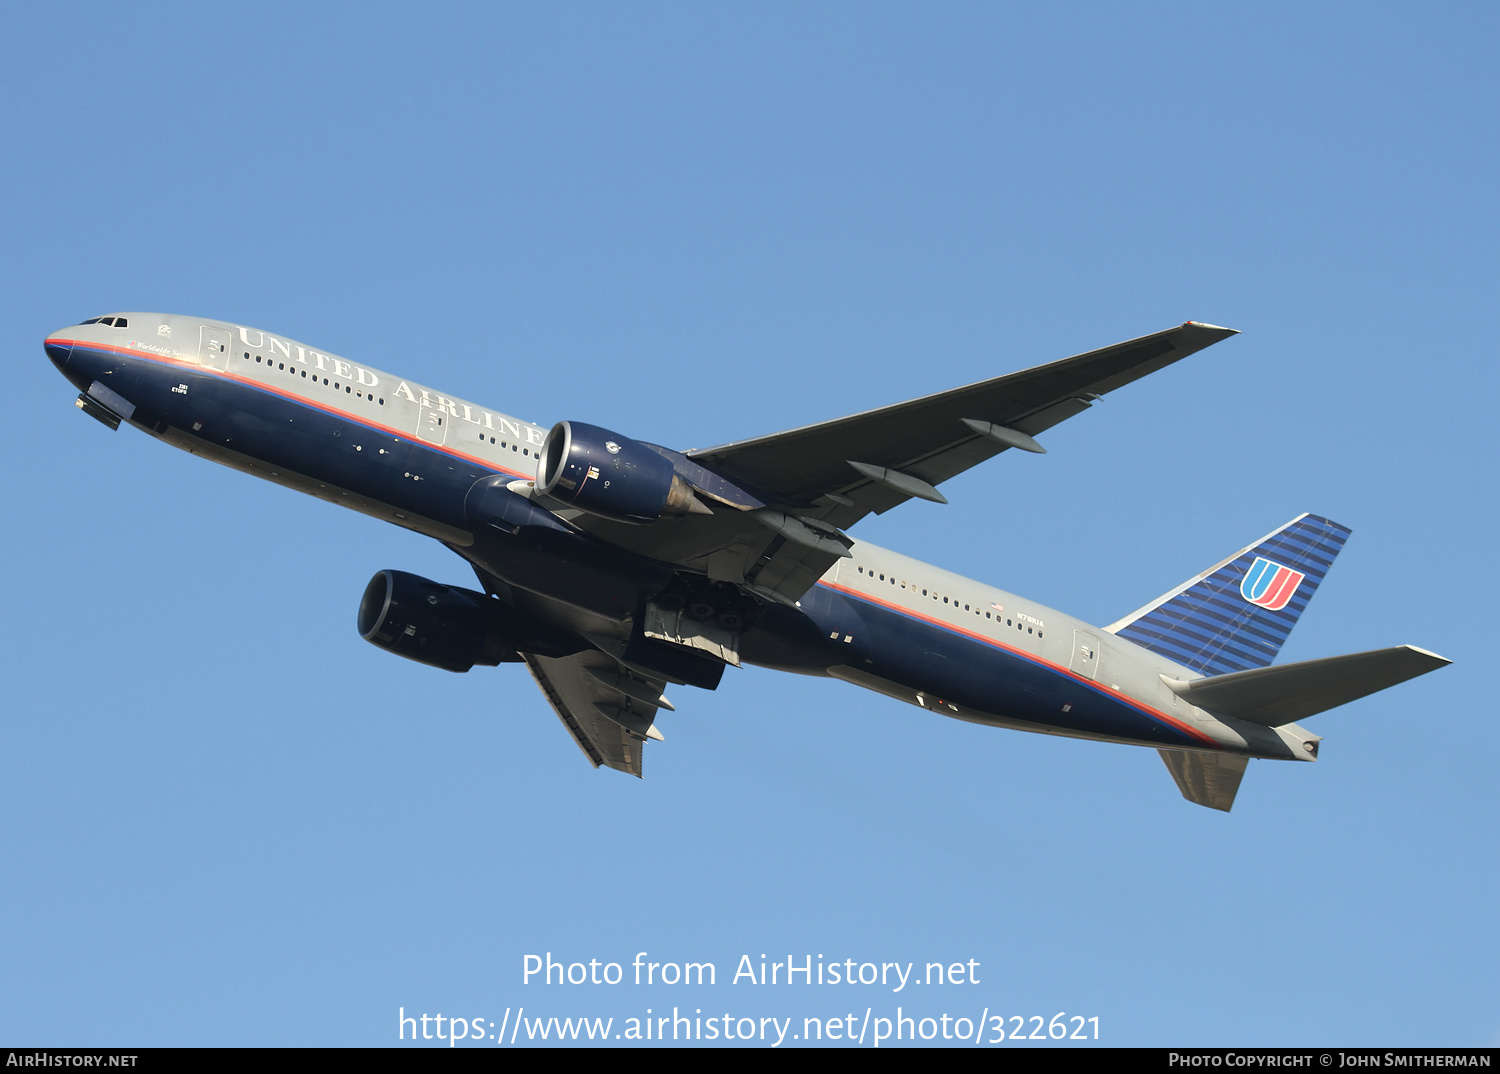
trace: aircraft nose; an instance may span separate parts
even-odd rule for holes
[[[60,371],[65,370],[72,351],[72,341],[66,338],[65,330],[51,334],[44,342],[45,350],[49,358]]]

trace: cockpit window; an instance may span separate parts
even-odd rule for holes
[[[97,317],[82,321],[79,325],[97,324],[102,324],[120,328],[124,328],[128,327],[128,319],[123,317]]]
[[[80,322],[80,325],[84,325],[93,324],[101,322],[105,318],[94,317]]]
[[[123,317],[118,317],[113,319],[113,326],[117,328],[124,328],[128,327],[128,320]]]

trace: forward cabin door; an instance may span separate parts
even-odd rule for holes
[[[448,416],[443,410],[426,405],[419,405],[419,410],[416,435],[419,440],[437,446],[444,445],[448,429]]]
[[[229,331],[204,325],[200,329],[200,340],[199,361],[203,368],[222,372],[227,370],[231,337]]]

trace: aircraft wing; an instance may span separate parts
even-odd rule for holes
[[[595,649],[560,658],[524,655],[530,670],[566,729],[594,767],[605,766],[642,777],[642,748],[647,738],[663,738],[652,726],[657,708],[662,706],[663,681],[646,679],[639,671],[625,669],[611,657]]]
[[[852,416],[712,448],[688,452],[688,458],[755,488],[795,501],[823,506],[820,518],[837,527],[847,527],[871,512],[881,513],[916,495],[933,500],[936,485],[1011,447],[1041,451],[1031,438],[1089,407],[1094,399],[1234,334],[1234,330],[1189,321],[1181,326],[1023,371]]]
[[[853,543],[841,531],[872,512],[884,512],[914,496],[945,502],[935,486],[1011,447],[1040,453],[1033,436],[1088,408],[1094,399],[1234,334],[1234,330],[1190,322],[1175,328],[1016,373],[872,411],[775,434],[683,454],[662,450],[712,504],[712,515],[692,514],[643,527],[583,515],[572,522],[609,542],[743,588],[763,598],[791,604],[804,594]]]

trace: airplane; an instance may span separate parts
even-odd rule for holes
[[[75,405],[113,430],[125,422],[173,446],[437,539],[469,563],[482,592],[387,569],[374,574],[358,605],[358,633],[382,650],[451,672],[523,661],[588,762],[641,777],[644,743],[665,740],[656,723],[668,684],[716,690],[727,666],[753,665],[841,680],[944,716],[998,727],[1156,748],[1187,801],[1229,812],[1250,759],[1316,761],[1321,739],[1295,722],[1447,665],[1449,660],[1411,644],[1278,666],[1272,663],[1351,531],[1328,519],[1304,513],[1111,625],[1096,627],[1021,597],[847,536],[855,522],[915,498],[945,504],[940,483],[1003,452],[1042,453],[1039,434],[1087,410],[1106,394],[1237,333],[1198,321],[1044,365],[856,415],[701,450],[678,451],[575,420],[542,427],[283,337],[234,323],[148,312],[93,317],[46,337],[46,355],[80,392]]]

